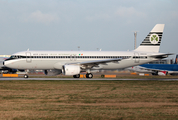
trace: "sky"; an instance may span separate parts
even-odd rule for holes
[[[127,0],[0,0],[0,54],[3,55],[7,54],[7,55],[15,53],[20,51],[24,51],[28,49],[33,50],[61,50],[74,51],[78,50],[89,51],[95,51],[99,49],[103,51],[125,51],[134,49],[134,31],[137,31],[137,47],[139,45],[156,24],[165,24],[165,26],[160,51],[166,53],[178,53],[178,1],[176,0]]]

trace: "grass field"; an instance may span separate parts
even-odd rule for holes
[[[0,81],[0,119],[19,120],[36,120],[41,119],[45,120],[52,119],[62,119],[95,120],[110,120],[108,119],[117,120],[144,119],[167,120],[178,119],[178,81]]]

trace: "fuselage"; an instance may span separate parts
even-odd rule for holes
[[[159,60],[161,58],[158,58],[150,57],[150,55],[158,54],[159,53],[154,53],[130,51],[22,51],[24,52],[19,52],[14,54],[8,59],[4,62],[4,65],[11,68],[18,69],[45,69],[43,70],[50,69],[62,69],[62,66],[68,64],[79,64],[82,62],[96,61],[100,60],[111,59],[122,59],[121,61],[115,62],[109,62],[106,64],[99,64],[96,68],[96,66],[91,69],[102,69],[106,70],[113,69],[120,69],[133,66],[142,64],[150,62],[155,60]]]

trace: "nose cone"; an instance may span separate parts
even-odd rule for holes
[[[5,65],[6,61],[5,60],[3,63],[4,66],[7,66]]]
[[[9,61],[4,61],[4,66],[10,68],[14,69],[18,69],[19,68],[19,64],[16,64],[18,63],[11,60],[7,60]]]
[[[3,64],[4,66],[9,67],[11,67],[8,65],[10,65],[9,61],[4,61]]]

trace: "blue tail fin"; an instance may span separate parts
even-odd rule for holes
[[[175,62],[174,64],[177,64],[178,60],[178,55],[176,55]]]

